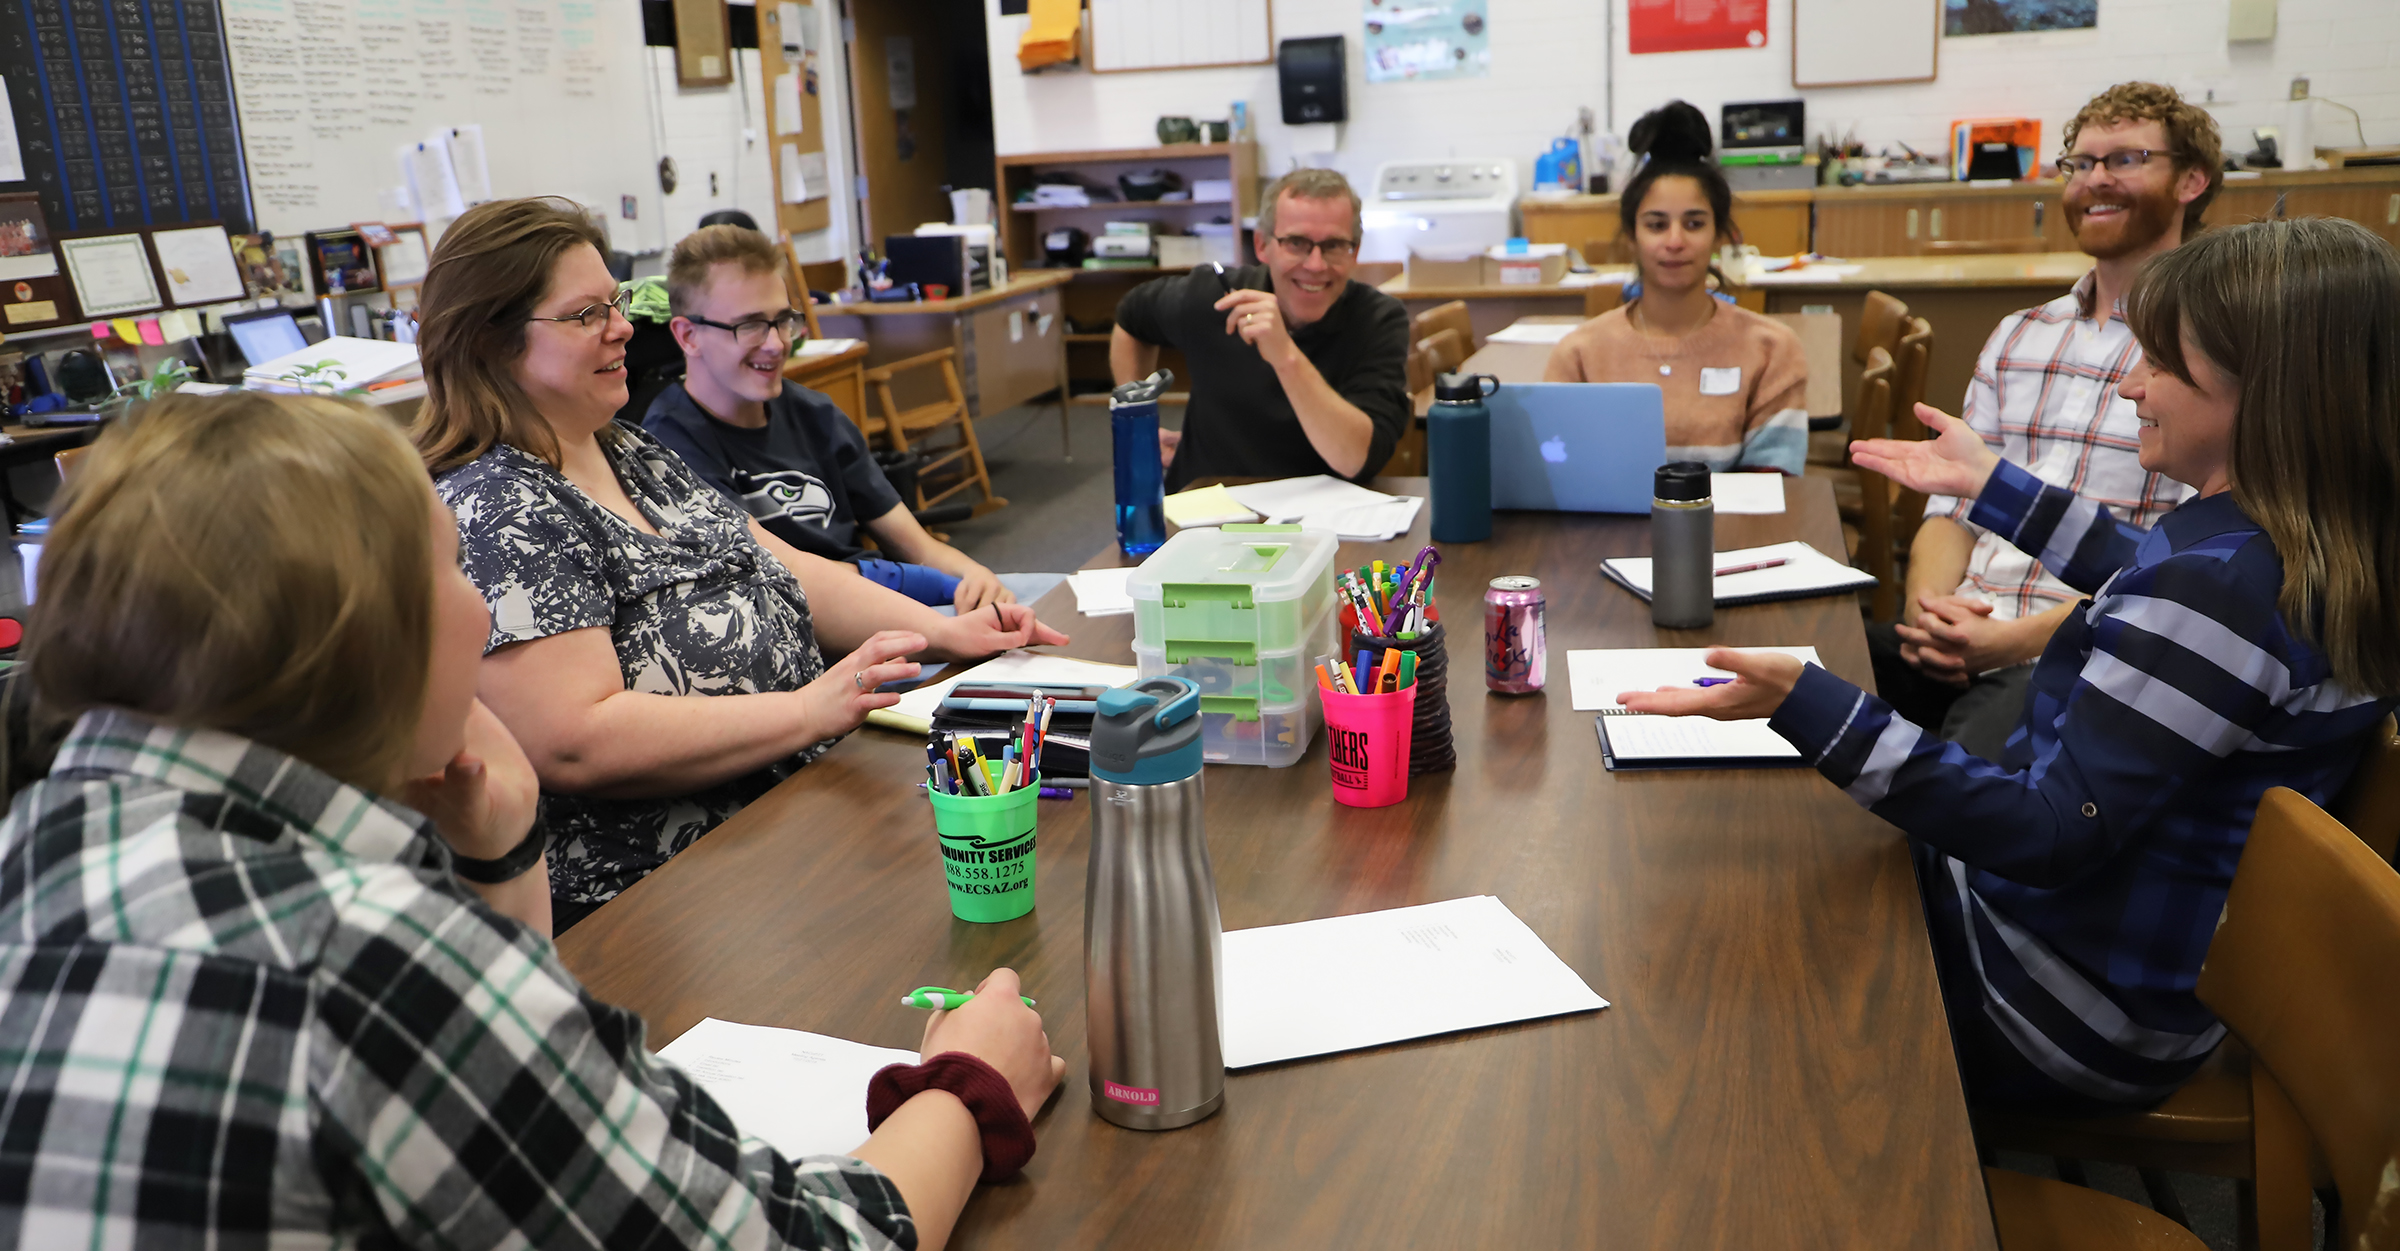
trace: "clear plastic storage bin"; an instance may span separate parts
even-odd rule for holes
[[[1203,757],[1212,762],[1285,766],[1302,756],[1322,719],[1313,677],[1314,660],[1339,646],[1331,569],[1338,540],[1330,533],[1287,526],[1230,526],[1180,531],[1130,575],[1127,588],[1135,604],[1136,662],[1143,677],[1170,674],[1192,679],[1202,689]]]

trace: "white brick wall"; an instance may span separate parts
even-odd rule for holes
[[[2271,43],[2226,44],[2226,0],[2100,0],[2097,31],[1943,39],[1938,80],[1922,84],[1807,91],[1810,130],[1852,127],[1872,149],[1896,140],[1939,149],[1953,119],[1995,115],[2040,117],[2047,148],[2086,98],[2111,83],[2137,77],[2166,81],[2201,99],[2213,88],[2229,149],[2247,151],[2251,126],[2283,124],[2290,77],[2308,74],[2315,93],[2359,109],[2368,143],[2400,143],[2400,3],[2395,0],[2282,0],[2278,36]],[[1571,126],[1579,104],[1602,111],[1606,102],[1605,9],[1590,0],[1491,0],[1492,74],[1483,79],[1368,85],[1360,64],[1360,0],[1273,0],[1275,38],[1340,33],[1349,38],[1351,121],[1342,127],[1333,164],[1360,182],[1383,160],[1449,156],[1514,158],[1530,186],[1533,157]],[[1281,172],[1300,154],[1334,149],[1333,127],[1282,127],[1273,67],[1107,74],[1021,75],[1013,55],[1028,18],[998,16],[996,0],[987,0],[997,148],[1002,153],[1150,145],[1159,114],[1224,117],[1232,99],[1248,100],[1258,125],[1264,173]],[[1614,115],[1620,135],[1643,111],[1680,95],[1713,116],[1727,100],[1790,98],[1790,0],[1770,0],[1770,40],[1762,50],[1626,55],[1625,0],[1614,0],[1619,51]],[[2354,142],[2348,113],[2318,104],[2315,134],[2326,144]]]

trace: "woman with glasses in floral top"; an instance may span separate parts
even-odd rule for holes
[[[1065,638],[1018,603],[952,618],[866,580],[852,567],[805,554],[775,538],[639,428],[612,420],[627,399],[622,298],[601,257],[602,238],[574,205],[532,198],[478,205],[445,231],[421,292],[419,340],[429,395],[412,434],[459,526],[462,563],[492,611],[480,695],[525,748],[542,780],[556,923],[562,931],[818,755],[894,697],[878,688],[919,672],[911,657],[966,658]]]

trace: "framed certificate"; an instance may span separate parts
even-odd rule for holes
[[[164,303],[143,235],[136,231],[63,238],[58,245],[84,317],[95,319],[156,310]]]
[[[78,313],[70,282],[62,270],[55,242],[36,192],[0,194],[0,333],[39,328],[76,320]]]
[[[150,239],[170,304],[180,307],[223,303],[246,298],[247,287],[229,236],[221,225],[207,224],[151,231]]]
[[[394,291],[419,285],[425,280],[429,267],[429,253],[422,224],[405,223],[388,226],[391,242],[376,247],[377,260],[385,288]]]

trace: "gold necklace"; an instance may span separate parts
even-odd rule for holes
[[[1637,332],[1637,337],[1644,353],[1657,367],[1659,375],[1663,377],[1672,376],[1672,366],[1661,362],[1665,359],[1649,347],[1651,338],[1646,321],[1639,312],[1640,300],[1627,308],[1628,316]],[[1715,314],[1715,298],[1711,295],[1707,318],[1692,333],[1712,322]],[[1688,335],[1673,341],[1679,345]]]

